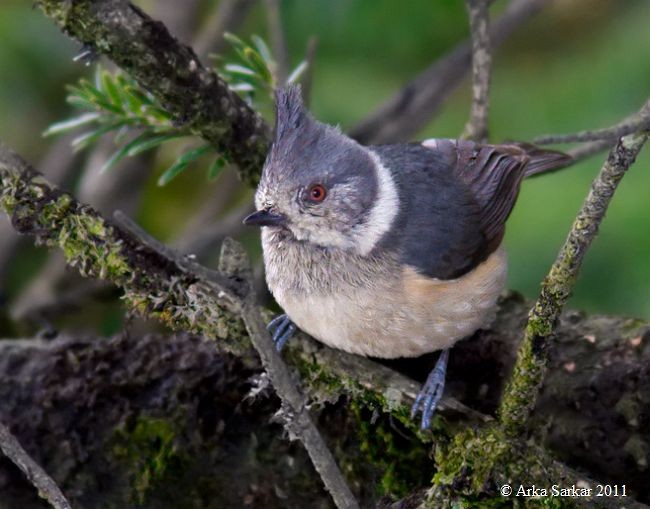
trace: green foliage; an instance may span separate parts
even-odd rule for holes
[[[193,137],[186,127],[177,125],[172,117],[156,100],[153,96],[139,87],[135,81],[119,72],[114,74],[102,69],[98,65],[94,82],[82,78],[77,85],[69,86],[67,101],[85,112],[73,118],[52,124],[44,133],[46,137],[75,130],[82,127],[86,130],[72,140],[72,144],[75,150],[81,150],[95,143],[106,134],[113,134],[117,149],[102,167],[101,172],[106,171],[127,156],[131,157],[156,148],[167,142]],[[187,150],[163,173],[158,182],[161,186],[166,184],[181,173],[191,164],[212,150],[210,144],[204,144],[198,147]],[[217,155],[208,172],[209,178],[214,179],[226,162],[223,156]]]
[[[251,36],[251,45],[231,33],[227,33],[223,36],[232,46],[239,60],[238,62],[226,63],[219,68],[220,75],[224,77],[230,88],[238,93],[248,103],[253,105],[257,96],[262,92],[272,96],[280,84],[277,75],[277,63],[271,51],[263,39],[256,35]],[[304,59],[288,75],[287,84],[298,82],[308,68],[308,64]],[[218,55],[213,57],[220,59]]]
[[[112,134],[117,148],[101,168],[102,172],[109,170],[126,157],[131,157],[159,147],[165,143],[185,138],[192,139],[193,135],[189,129],[179,124],[151,94],[141,88],[134,80],[120,72],[112,73],[97,66],[94,82],[83,78],[75,85],[68,86],[67,102],[84,112],[77,116],[53,124],[44,132],[44,136],[56,135],[83,128],[83,132],[71,141],[75,150],[84,149],[94,144],[105,135]],[[251,105],[262,92],[272,97],[278,84],[276,73],[277,64],[269,48],[259,36],[252,35],[250,45],[232,34],[225,34],[241,62],[227,63],[218,70],[232,89]],[[164,186],[184,171],[192,164],[212,151],[211,145],[206,143],[183,151],[169,168],[165,170],[158,180],[158,185]],[[216,178],[228,161],[225,156],[217,154],[207,171],[207,177],[211,180]],[[304,60],[293,71],[288,78],[287,83],[296,82],[308,67]]]

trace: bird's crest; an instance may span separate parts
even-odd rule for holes
[[[309,115],[304,106],[302,98],[300,86],[293,84],[280,89],[276,92],[276,114],[275,137],[277,143],[290,134],[299,130],[304,126],[305,122],[310,120]]]

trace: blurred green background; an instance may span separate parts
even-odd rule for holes
[[[495,54],[491,114],[491,140],[529,140],[538,135],[609,126],[638,109],[650,94],[650,3],[646,0],[557,0],[519,29]],[[302,60],[309,37],[319,37],[313,77],[312,108],[317,118],[349,128],[375,109],[397,89],[468,35],[466,14],[462,0],[409,0],[285,0],[281,8],[292,65]],[[57,140],[40,137],[49,124],[72,115],[72,110],[65,102],[65,84],[75,82],[81,75],[92,76],[93,68],[71,61],[80,48],[61,34],[51,22],[24,0],[3,0],[0,10],[0,138],[36,164]],[[622,184],[587,260],[569,306],[593,312],[614,313],[650,319],[650,149],[646,149]],[[533,299],[604,157],[603,153],[565,171],[526,182],[508,226],[506,241],[510,258],[510,286]],[[172,239],[183,230],[190,215],[224,183],[220,180],[209,183],[198,166],[162,189],[154,183],[174,154],[165,149],[130,171],[143,172],[145,191],[137,209],[138,220],[159,238]],[[459,136],[469,113],[469,82],[458,88],[417,138]],[[9,300],[20,294],[46,256],[26,243],[12,260],[4,291]],[[235,33],[245,38],[256,32],[268,40],[265,2],[256,1]],[[200,26],[217,4],[208,0],[198,3],[197,15],[185,25]],[[229,194],[229,209],[251,200],[250,190],[238,189]],[[258,251],[256,233],[237,231],[251,248]],[[158,2],[136,2],[149,12],[157,12]],[[174,3],[170,2],[165,15],[174,21]],[[78,175],[66,185],[74,191],[81,179]],[[82,158],[71,163],[81,167],[90,163]],[[502,0],[493,7],[495,14],[504,8]],[[192,30],[185,27],[184,39],[190,41]],[[183,9],[183,2],[176,2],[176,10]]]

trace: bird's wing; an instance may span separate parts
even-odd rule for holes
[[[400,191],[400,213],[391,233],[385,240],[385,246],[396,246],[402,263],[412,266],[421,274],[438,279],[454,279],[472,270],[487,258],[501,243],[505,230],[505,222],[514,206],[521,182],[527,176],[550,170],[567,164],[568,157],[561,153],[544,151],[532,146],[514,144],[498,145],[481,145],[470,141],[435,139],[420,143],[391,145],[373,147],[391,170]]]
[[[571,158],[563,153],[541,149],[531,144],[515,143],[495,145],[481,144],[465,140],[433,139],[422,142],[423,146],[438,153],[454,172],[469,188],[480,208],[480,227],[486,239],[488,254],[494,251],[502,241],[505,231],[505,223],[514,206],[522,180],[526,177],[558,169],[569,164]]]

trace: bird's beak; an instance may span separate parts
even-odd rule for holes
[[[262,209],[251,214],[243,220],[243,224],[253,226],[282,226],[286,225],[287,219],[285,215],[272,212],[268,209]]]

